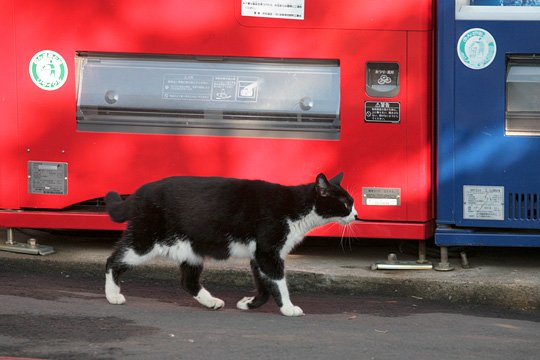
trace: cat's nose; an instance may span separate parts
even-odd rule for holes
[[[354,206],[354,204],[352,208],[351,214],[353,218],[353,219],[358,221],[359,220],[358,215],[358,213]]]

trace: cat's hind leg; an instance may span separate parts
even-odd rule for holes
[[[118,259],[122,257],[122,252],[119,248],[113,252],[113,253],[108,259],[106,265],[106,272],[105,276],[106,280],[105,285],[105,294],[107,299],[109,303],[117,305],[123,304],[127,301],[120,291],[119,280],[120,275],[125,272],[128,268],[128,266]]]
[[[119,242],[112,254],[107,260],[105,278],[105,294],[109,303],[117,305],[123,304],[127,301],[120,291],[120,286],[119,277],[132,266],[136,266],[154,258],[160,253],[159,248],[154,245],[153,247],[148,247],[144,250],[140,250],[136,251],[131,245],[133,242],[127,239],[132,239],[128,229]]]
[[[183,261],[180,266],[181,270],[181,281],[183,289],[187,291],[191,295],[201,304],[206,307],[215,310],[223,308],[225,304],[223,300],[212,296],[209,291],[204,288],[200,283],[200,278],[203,268],[202,264],[193,265]]]

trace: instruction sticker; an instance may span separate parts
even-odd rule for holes
[[[248,77],[229,75],[221,75],[185,74],[168,74],[164,76],[162,92],[162,98],[168,100],[203,101],[220,101],[243,102],[247,101],[256,102],[258,98],[258,92],[261,79],[256,77]]]
[[[242,0],[241,15],[244,16],[287,19],[304,20],[304,0]]]
[[[212,100],[234,100],[237,86],[237,76],[219,75],[213,78],[212,87]]]
[[[504,220],[504,186],[477,186],[463,185],[463,218],[469,220]]]

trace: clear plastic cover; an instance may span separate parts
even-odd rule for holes
[[[510,57],[507,66],[506,89],[506,133],[509,135],[540,135],[540,57],[532,55],[530,56],[518,56]]]
[[[78,78],[77,117],[78,130],[194,134],[299,137],[325,138],[334,139],[339,138],[340,80],[339,64],[335,61],[313,61],[219,58],[191,58],[167,56],[153,57],[137,55],[80,53],[77,57]]]

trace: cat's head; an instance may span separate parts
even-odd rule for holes
[[[343,173],[341,173],[329,180],[322,173],[317,176],[315,183],[316,200],[315,201],[315,212],[320,216],[330,221],[334,221],[344,225],[356,220],[357,212],[354,206],[354,200],[350,194],[340,185],[343,178]]]

